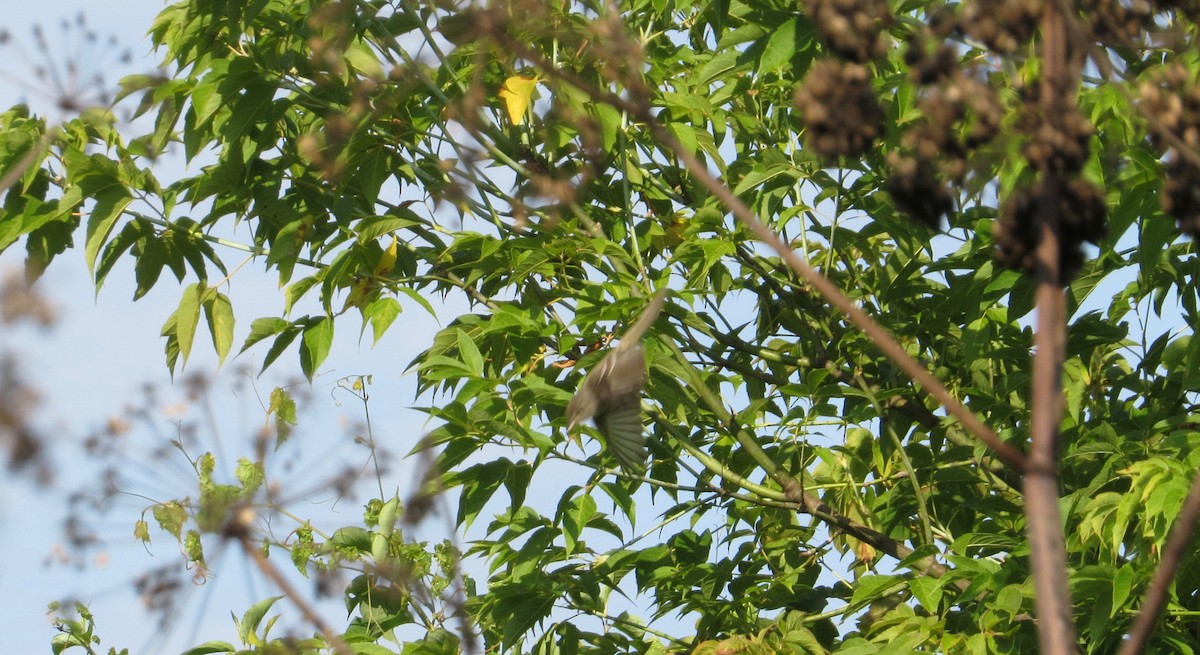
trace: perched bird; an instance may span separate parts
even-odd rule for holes
[[[639,472],[645,468],[646,451],[642,424],[641,395],[646,376],[645,356],[640,338],[654,321],[662,307],[665,297],[665,289],[655,295],[635,325],[625,333],[621,340],[586,377],[567,407],[568,431],[586,419],[592,417],[607,446],[626,471]]]

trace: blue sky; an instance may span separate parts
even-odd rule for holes
[[[39,423],[56,438],[52,448],[59,485],[47,491],[22,483],[0,484],[0,536],[13,546],[0,567],[0,597],[23,599],[5,615],[20,630],[9,632],[6,644],[15,652],[41,652],[55,633],[44,609],[48,602],[70,596],[86,602],[96,616],[103,647],[127,647],[134,653],[176,653],[211,638],[236,642],[230,613],[241,614],[252,602],[277,593],[237,554],[209,555],[217,577],[190,589],[171,629],[160,630],[141,610],[139,597],[130,589],[133,577],[155,566],[182,565],[176,545],[155,530],[149,551],[133,540],[133,527],[149,500],[129,495],[118,496],[113,510],[99,519],[105,546],[89,558],[86,569],[42,564],[61,551],[59,525],[68,514],[66,493],[80,478],[91,479],[91,461],[81,457],[78,442],[145,398],[144,386],[151,383],[161,394],[151,402],[150,421],[137,426],[118,466],[137,483],[132,491],[159,501],[194,493],[195,477],[181,456],[155,461],[152,451],[174,437],[174,422],[198,420],[205,426],[203,406],[185,402],[186,385],[172,387],[164,362],[160,325],[176,308],[181,290],[168,275],[141,301],[130,302],[134,287],[131,261],[118,265],[97,295],[80,251],[69,251],[53,264],[37,287],[60,309],[61,322],[49,332],[7,328],[0,342],[20,354],[24,370],[43,395]],[[405,313],[376,347],[360,342],[355,318],[343,317],[327,363],[313,384],[294,387],[312,396],[300,433],[282,453],[274,474],[296,496],[293,510],[300,516],[317,516],[333,526],[359,523],[365,496],[339,502],[322,482],[346,466],[364,466],[367,457],[349,436],[363,419],[362,407],[337,382],[348,375],[374,375],[370,408],[376,439],[398,457],[409,451],[425,432],[424,415],[413,411],[415,384],[403,369],[431,340],[439,324],[409,301]],[[24,4],[6,21],[13,40],[29,57],[11,56],[0,62],[0,105],[27,101],[36,113],[54,116],[54,99],[43,92],[30,68],[39,65],[31,27],[39,23],[52,48],[67,54],[75,40],[58,26],[84,12],[88,26],[105,39],[112,34],[135,55],[127,65],[120,62],[120,52],[91,52],[82,61],[97,63],[113,86],[122,74],[149,72],[156,63],[144,34],[162,4],[154,2],[107,4],[103,12],[80,0],[56,0],[49,10]],[[215,374],[211,388],[216,428],[203,430],[192,456],[207,448],[218,453],[218,472],[248,451],[253,432],[263,421],[257,395],[265,397],[273,386],[301,377],[294,352],[285,354],[262,379],[247,378],[239,369],[261,363],[262,346],[228,363],[219,372],[210,345],[199,341],[181,378],[192,372]],[[274,274],[251,261],[221,290],[231,297],[238,320],[235,351],[255,318],[282,314],[282,297]],[[566,486],[578,482],[579,468],[558,476],[553,468],[539,477],[538,502],[555,503]],[[416,477],[409,462],[395,462],[384,492],[407,495]],[[167,154],[155,168],[160,180],[168,181],[190,170],[181,157]],[[417,538],[439,541],[446,536],[444,520],[420,526]],[[0,257],[0,270],[21,268],[23,247],[19,244]],[[333,626],[344,623],[346,613],[339,598],[323,606]],[[443,317],[454,317],[466,309],[461,299],[442,309],[437,298],[429,298]],[[640,533],[658,522],[648,501],[641,509]],[[488,524],[492,508],[507,500],[502,493],[474,524],[476,533]],[[241,252],[222,251],[231,269],[242,260]],[[298,614],[284,602],[275,609],[291,618]],[[297,579],[298,588],[310,591],[309,583]],[[359,487],[368,494],[374,483]]]
[[[97,295],[79,250],[65,252],[50,268],[37,287],[58,308],[61,321],[49,331],[4,327],[0,343],[18,355],[27,379],[42,396],[37,422],[50,438],[57,484],[48,490],[10,479],[0,485],[0,533],[10,554],[0,564],[0,597],[21,600],[8,605],[6,643],[11,652],[44,652],[55,632],[45,611],[49,601],[73,596],[89,604],[96,615],[103,647],[127,647],[134,653],[178,652],[203,640],[235,638],[230,611],[240,614],[252,602],[274,593],[236,557],[213,558],[217,577],[188,591],[171,630],[161,630],[147,619],[130,584],[133,576],[152,567],[181,563],[176,546],[156,531],[149,551],[134,541],[133,526],[147,501],[127,496],[117,499],[117,510],[98,518],[107,545],[89,558],[86,569],[43,563],[60,552],[60,524],[67,514],[66,491],[96,472],[77,468],[79,439],[122,415],[128,406],[142,401],[147,383],[161,391],[153,403],[153,427],[134,426],[121,467],[143,487],[135,490],[161,500],[190,493],[196,483],[181,454],[165,463],[148,461],[152,448],[173,437],[174,422],[203,419],[202,407],[188,402],[181,387],[171,388],[159,330],[178,302],[181,289],[168,274],[142,301],[130,302],[134,288],[131,265],[120,265]],[[404,455],[421,436],[423,415],[412,410],[414,382],[402,372],[438,327],[431,317],[409,303],[405,315],[374,349],[369,337],[360,344],[355,320],[342,320],[330,358],[313,384],[295,388],[311,395],[310,409],[296,442],[282,452],[279,479],[303,494],[295,500],[301,515],[322,515],[346,525],[360,521],[364,496],[340,503],[319,483],[336,472],[330,464],[363,465],[366,451],[352,446],[350,434],[363,417],[362,408],[348,392],[338,390],[338,379],[348,375],[373,374],[370,410],[378,438],[393,454]],[[74,55],[84,78],[102,72],[113,89],[121,74],[153,71],[155,59],[145,33],[163,2],[129,0],[99,4],[80,0],[54,0],[48,3],[7,2],[5,24],[11,38],[0,61],[0,106],[26,101],[37,114],[55,116],[54,101],[32,69],[47,63],[32,33],[39,24],[60,71]],[[194,372],[213,375],[211,396],[219,435],[208,429],[200,435],[198,448],[219,450],[231,470],[235,457],[249,454],[249,440],[263,419],[257,394],[265,398],[273,386],[300,378],[294,352],[286,355],[260,380],[248,377],[238,369],[260,365],[262,348],[226,363],[219,372],[209,343],[199,343],[179,380]],[[282,314],[282,298],[276,278],[251,261],[222,290],[231,297],[238,320],[235,351],[254,317]],[[180,157],[166,156],[156,170],[163,181],[187,171]],[[23,243],[0,256],[0,273],[22,267]],[[75,19],[81,12],[100,39],[98,45],[81,42]],[[387,482],[407,494],[409,467],[400,466]],[[339,601],[327,608],[332,619],[345,620]],[[230,250],[222,253],[233,268],[242,258]],[[122,63],[120,52],[128,47],[133,59]],[[116,36],[117,48],[108,45],[109,35]]]
[[[133,540],[133,524],[147,501],[126,495],[101,522],[108,544],[84,571],[42,562],[56,553],[60,524],[67,512],[65,492],[89,471],[77,469],[79,438],[100,427],[143,398],[146,383],[163,390],[152,406],[154,428],[138,427],[124,463],[141,485],[138,491],[160,500],[189,493],[195,479],[180,456],[165,463],[148,461],[152,447],[172,438],[173,421],[203,419],[202,407],[184,401],[185,390],[170,387],[159,329],[178,303],[180,287],[167,275],[145,299],[132,303],[132,267],[120,264],[99,294],[92,288],[81,251],[68,251],[49,270],[38,286],[60,310],[61,320],[50,332],[0,327],[0,345],[19,353],[25,373],[44,398],[39,423],[52,436],[58,487],[47,491],[19,481],[0,484],[0,533],[11,555],[0,562],[0,598],[21,599],[5,612],[11,626],[5,644],[14,652],[43,652],[55,633],[44,611],[49,601],[72,595],[88,603],[97,616],[103,647],[127,647],[134,653],[175,653],[206,639],[235,639],[229,612],[241,613],[249,603],[275,593],[237,557],[214,558],[218,577],[191,590],[172,630],[160,631],[145,617],[129,584],[133,576],[151,567],[180,562],[176,547],[156,532],[149,552]],[[312,395],[301,436],[281,456],[291,468],[279,467],[279,479],[304,494],[296,499],[297,513],[352,523],[359,521],[362,498],[339,503],[321,484],[334,462],[361,466],[366,457],[346,436],[363,418],[361,408],[336,382],[345,375],[373,374],[371,409],[376,438],[398,456],[408,451],[424,431],[423,416],[412,410],[414,385],[403,369],[431,338],[438,324],[411,304],[376,349],[358,341],[358,326],[352,317],[343,318],[327,364],[313,384],[295,387]],[[15,55],[12,44],[0,51],[0,107],[27,100],[37,112],[54,115],[53,98],[41,92],[32,68],[40,64],[31,29],[37,23],[65,63],[77,42],[59,28],[82,12],[102,39],[115,34],[120,49],[129,48],[134,59],[123,65],[117,52],[90,52],[113,86],[123,72],[148,72],[156,62],[144,34],[163,2],[126,0],[101,4],[79,0],[53,0],[49,3],[7,2],[5,25],[27,56]],[[222,451],[225,465],[248,450],[248,441],[263,418],[251,379],[238,372],[242,365],[257,367],[263,351],[260,347],[218,369],[208,344],[199,342],[181,378],[192,372],[213,374],[212,395],[217,430],[201,434],[199,447]],[[253,318],[282,314],[282,298],[275,277],[253,261],[237,273],[226,288],[238,317],[235,350]],[[252,380],[263,397],[275,385],[300,378],[294,353],[287,353],[264,378]],[[167,156],[156,171],[167,181],[189,170],[179,157]],[[403,494],[410,490],[411,467],[399,466],[387,482]],[[22,246],[0,256],[0,271],[21,267]],[[338,599],[325,608],[335,626],[345,618]],[[1088,302],[1102,308],[1114,289],[1099,290]],[[555,500],[562,489],[539,488],[539,496]],[[231,268],[241,261],[239,253],[223,251]],[[642,509],[643,524],[654,525],[653,510]],[[455,317],[464,307],[455,304],[441,314]],[[294,610],[280,604],[279,610],[294,617]]]

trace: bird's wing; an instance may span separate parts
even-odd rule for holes
[[[600,431],[605,438],[606,444],[623,469],[629,472],[639,472],[644,470],[647,453],[643,436],[642,414],[640,398],[635,397],[612,407],[606,412],[596,415],[595,420]]]

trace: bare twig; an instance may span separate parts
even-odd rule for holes
[[[753,212],[724,184],[717,180],[691,151],[686,148],[651,114],[649,105],[643,102],[635,102],[598,88],[575,75],[558,68],[527,45],[494,28],[488,33],[523,58],[533,63],[549,76],[558,78],[586,93],[595,101],[609,104],[624,111],[647,126],[656,140],[672,151],[699,182],[716,197],[760,240],[775,250],[784,261],[871,339],[883,353],[934,398],[971,433],[995,452],[997,456],[1016,470],[1023,471],[1027,467],[1024,453],[1005,442],[947,390],[927,368],[916,360],[880,325],[857,306],[826,277],[814,269],[775,233],[758,219]]]
[[[1170,585],[1192,541],[1200,514],[1200,474],[1197,474],[1162,551],[1162,557],[1142,600],[1140,611],[1117,655],[1136,655],[1142,652],[1165,604]]]
[[[21,159],[15,166],[0,178],[0,193],[5,192],[24,175],[33,164],[46,150],[57,135],[57,128],[53,128],[43,134],[36,144]]]
[[[248,519],[235,513],[230,523],[236,522],[227,533],[237,540],[245,554],[252,559],[261,572],[299,609],[304,618],[317,628],[327,642],[340,655],[352,655],[353,651],[337,632],[317,613],[315,609],[288,581],[282,574],[250,541]],[[248,508],[240,512],[251,512]]]

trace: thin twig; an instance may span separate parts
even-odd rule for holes
[[[248,532],[244,529],[238,529],[235,535],[245,554],[251,558],[259,569],[300,611],[304,618],[317,628],[327,642],[340,655],[353,655],[353,651],[349,646],[316,611],[313,607],[288,581],[281,573],[250,541]]]
[[[526,44],[516,40],[498,29],[491,29],[490,34],[521,57],[532,62],[548,75],[560,79],[586,93],[595,101],[609,104],[628,113],[645,124],[657,141],[672,150],[694,177],[726,206],[756,237],[776,251],[785,262],[871,339],[883,353],[934,398],[971,433],[984,443],[1015,470],[1025,471],[1027,458],[1022,452],[1005,442],[946,389],[926,367],[917,361],[880,325],[857,306],[826,277],[814,269],[769,228],[724,184],[717,180],[691,151],[687,149],[652,115],[648,104],[629,101],[615,94],[598,88],[575,75],[557,68]]]
[[[1192,541],[1200,514],[1200,474],[1197,474],[1162,551],[1162,557],[1142,600],[1139,612],[1117,655],[1137,655],[1142,652],[1165,604],[1171,583]]]
[[[3,193],[28,171],[33,164],[46,150],[57,134],[57,127],[43,134],[34,147],[9,171],[0,179],[0,193]]]

